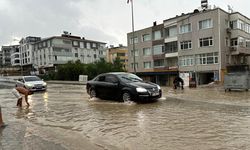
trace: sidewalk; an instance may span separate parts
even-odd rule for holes
[[[193,88],[185,87],[184,90],[175,90],[170,87],[163,87],[163,97],[166,97],[166,100],[179,100],[189,102],[187,101],[192,101],[207,103],[219,104],[230,105],[234,105],[245,106],[249,107],[250,105],[250,92],[242,90],[243,91],[237,91],[225,92],[224,87],[220,85],[217,85],[213,86],[200,86],[196,88]]]
[[[54,80],[50,80],[45,82],[48,82],[46,83],[53,84],[66,84],[79,85],[86,85],[86,82],[74,81],[68,81]]]

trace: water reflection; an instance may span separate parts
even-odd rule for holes
[[[46,91],[43,95],[44,104],[44,108],[47,113],[49,109],[48,106],[48,97],[49,99],[48,94]]]
[[[33,110],[28,106],[24,106],[26,107],[17,108],[16,115],[15,115],[17,119],[23,118],[28,119],[29,119],[35,114],[31,111]]]

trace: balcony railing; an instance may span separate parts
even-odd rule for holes
[[[232,55],[237,55],[241,54],[250,55],[250,47],[246,47],[239,45],[237,46],[231,46],[230,49]]]

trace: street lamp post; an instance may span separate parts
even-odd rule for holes
[[[135,43],[134,28],[134,20],[133,5],[133,0],[128,0],[127,3],[131,2],[131,7],[132,21],[132,39],[133,49],[132,47],[133,51],[133,65],[134,73],[136,74],[135,57]]]

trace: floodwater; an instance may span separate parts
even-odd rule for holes
[[[172,88],[163,87],[163,98],[156,102],[147,104],[126,103],[122,103],[89,98],[83,85],[71,85],[49,84],[47,92],[42,92],[36,93],[29,97],[30,107],[26,108],[23,102],[24,107],[21,109],[15,107],[16,99],[10,94],[11,89],[0,89],[0,102],[5,121],[8,125],[0,134],[0,146],[4,149],[77,149],[94,149],[85,147],[88,142],[96,146],[100,149],[145,150],[215,150],[219,149],[242,150],[250,149],[250,93],[241,91],[226,93],[221,88],[203,88],[179,90],[175,91]],[[12,128],[18,130],[23,129],[19,133],[7,128]]]

